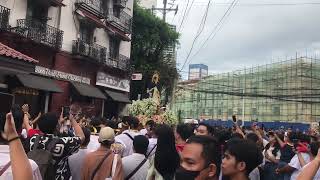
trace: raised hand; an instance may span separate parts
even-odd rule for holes
[[[1,132],[3,138],[7,140],[13,139],[14,138],[18,136],[18,134],[17,134],[15,125],[14,120],[12,113],[8,113],[6,116],[6,120],[4,128],[4,130],[5,131]]]

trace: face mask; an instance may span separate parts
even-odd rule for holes
[[[193,180],[199,175],[201,171],[191,171],[187,170],[182,167],[178,168],[180,169],[177,169],[175,176],[175,179],[178,180]]]

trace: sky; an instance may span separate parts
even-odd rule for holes
[[[230,8],[230,14],[223,19],[222,27],[217,25],[229,7],[233,0],[211,0],[206,21],[202,32],[196,40],[192,51],[188,59],[186,59],[196,35],[209,0],[194,0],[193,6],[190,6],[193,0],[189,0],[189,5],[190,11],[186,15],[181,26],[181,23],[188,0],[175,0],[173,7],[174,8],[178,5],[179,9],[176,15],[172,12],[168,12],[167,19],[168,23],[176,25],[180,35],[179,44],[177,52],[177,66],[183,78],[186,78],[189,64],[203,63],[209,66],[209,74],[213,74],[232,71],[284,60],[302,56],[317,57],[320,59],[320,0],[236,0],[237,4],[234,8]],[[200,48],[214,29],[221,29],[218,31],[214,31],[215,36],[210,38],[204,46]],[[158,7],[162,6],[162,0],[158,0]],[[185,61],[186,65],[181,69]],[[172,2],[173,0],[168,0],[168,2]]]

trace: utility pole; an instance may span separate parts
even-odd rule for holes
[[[167,4],[167,0],[163,0],[164,7],[163,10],[163,21],[166,22],[166,10]]]
[[[152,7],[152,12],[154,12],[154,10],[162,11],[163,15],[163,21],[166,21],[166,16],[167,12],[172,11],[176,12],[175,13],[176,15],[178,10],[178,6],[177,4],[176,8],[172,9],[173,8],[167,8],[167,0],[163,0],[163,6],[164,4],[163,8],[158,8]]]

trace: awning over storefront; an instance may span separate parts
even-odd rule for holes
[[[73,82],[71,82],[71,83],[75,89],[80,95],[90,97],[102,99],[106,99],[105,95],[97,88],[93,86],[81,83]]]
[[[126,94],[115,92],[107,90],[104,91],[115,101],[125,103],[131,103],[131,102]]]
[[[63,92],[56,84],[54,81],[54,80],[37,76],[32,75],[28,74],[18,74],[16,76],[21,83],[26,87],[41,90],[51,92],[59,93]]]

